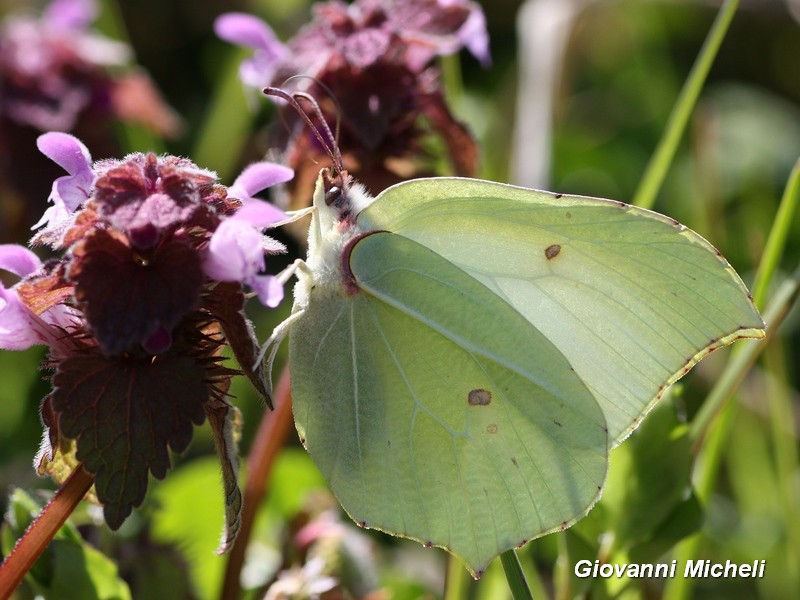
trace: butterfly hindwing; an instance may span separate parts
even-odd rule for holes
[[[608,441],[604,417],[597,402],[560,352],[518,312],[480,282],[421,244],[390,233],[375,233],[358,241],[347,258],[358,291],[312,290],[306,313],[291,329],[290,356],[293,374],[314,373],[313,377],[293,377],[293,400],[297,428],[309,451],[345,509],[359,523],[450,549],[478,573],[496,554],[546,532],[565,526],[585,514],[598,496],[605,477]]]

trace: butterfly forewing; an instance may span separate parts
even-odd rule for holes
[[[365,230],[387,230],[420,243],[473,277],[510,305],[560,350],[603,408],[613,442],[622,441],[664,390],[708,352],[741,337],[763,337],[763,323],[740,279],[718,252],[700,236],[666,217],[618,202],[590,198],[563,196],[475,180],[444,178],[412,181],[389,188],[358,216],[358,225]]]

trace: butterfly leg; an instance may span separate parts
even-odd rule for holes
[[[273,363],[280,345],[289,332],[292,323],[301,317],[305,311],[303,308],[293,313],[276,327],[271,335],[264,343],[260,351],[253,369],[258,367],[259,363],[266,357],[263,363],[263,368],[266,375],[266,390],[270,405],[273,387],[272,380]],[[269,350],[269,354],[267,356],[267,350]]]
[[[313,206],[294,211],[286,211],[287,218],[270,224],[269,227],[272,228],[280,227],[281,226],[292,223],[309,214],[315,210]]]
[[[275,327],[272,333],[262,346],[253,366],[254,371],[263,362],[263,368],[266,374],[266,391],[271,404],[273,363],[278,350],[283,339],[287,336],[292,324],[305,313],[304,305],[300,305],[296,298],[289,317]],[[298,259],[276,276],[279,282],[283,285],[293,276],[297,274],[300,280],[306,276],[311,277],[311,272],[304,260]]]
[[[307,274],[309,270],[305,262],[301,259],[295,259],[295,261],[275,276],[281,285],[285,285],[287,281],[299,271]]]

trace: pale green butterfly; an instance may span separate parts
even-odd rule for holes
[[[710,351],[740,338],[764,336],[764,325],[742,281],[717,250],[697,234],[668,217],[619,202],[544,192],[462,177],[417,179],[394,185],[373,199],[339,167],[321,172],[314,195],[306,261],[297,263],[292,315],[274,331],[266,367],[269,372],[279,343],[288,333],[294,417],[299,436],[345,510],[358,524],[447,549],[462,559],[477,577],[493,557],[533,538],[565,528],[584,516],[599,497],[606,475],[609,449],[629,435],[667,388]]]

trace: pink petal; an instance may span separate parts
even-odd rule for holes
[[[37,147],[43,154],[55,162],[73,176],[92,171],[91,156],[85,145],[75,137],[69,134],[60,132],[49,132],[39,136],[37,140]]]
[[[49,132],[40,136],[37,140],[37,146],[40,151],[67,171],[69,175],[58,178],[54,182],[49,200],[57,207],[63,207],[63,212],[59,209],[51,211],[40,220],[37,226],[47,222],[52,226],[57,222],[54,218],[63,218],[64,214],[71,214],[86,201],[90,195],[94,180],[94,173],[92,168],[91,157],[87,148],[82,142],[73,136],[60,132]]]
[[[491,58],[489,50],[489,38],[487,29],[485,16],[481,8],[476,5],[472,10],[467,20],[462,26],[458,32],[458,37],[464,45],[478,60],[485,69],[491,65]]]
[[[11,272],[20,277],[24,277],[36,271],[40,268],[42,263],[36,254],[24,247],[14,244],[4,244],[0,246],[0,269]]]
[[[243,205],[231,218],[235,220],[248,223],[252,226],[260,230],[286,218],[286,214],[271,204],[257,199],[251,199],[243,204]]]
[[[42,342],[32,327],[32,313],[20,300],[16,293],[12,290],[7,290],[0,283],[0,348],[10,350],[23,350]]]
[[[43,14],[43,21],[56,28],[79,30],[85,30],[96,19],[98,12],[98,8],[97,3],[93,0],[53,0],[46,9]]]
[[[264,253],[261,246],[262,236],[259,231],[246,222],[229,219],[220,224],[212,235],[203,267],[205,274],[211,278],[220,281],[237,281],[244,282],[264,268]]]
[[[256,292],[261,303],[268,307],[273,308],[278,307],[284,296],[284,289],[282,285],[275,276],[269,275],[261,275],[250,278],[247,283]]]
[[[228,195],[234,197],[242,199],[252,197],[259,192],[272,186],[290,181],[294,176],[294,172],[291,168],[278,164],[267,162],[259,162],[252,164],[245,168],[228,189]]]
[[[282,56],[285,46],[278,41],[272,29],[262,20],[252,15],[236,12],[221,14],[214,22],[214,31],[218,37],[233,44],[246,46],[255,49],[265,51],[276,58]]]

